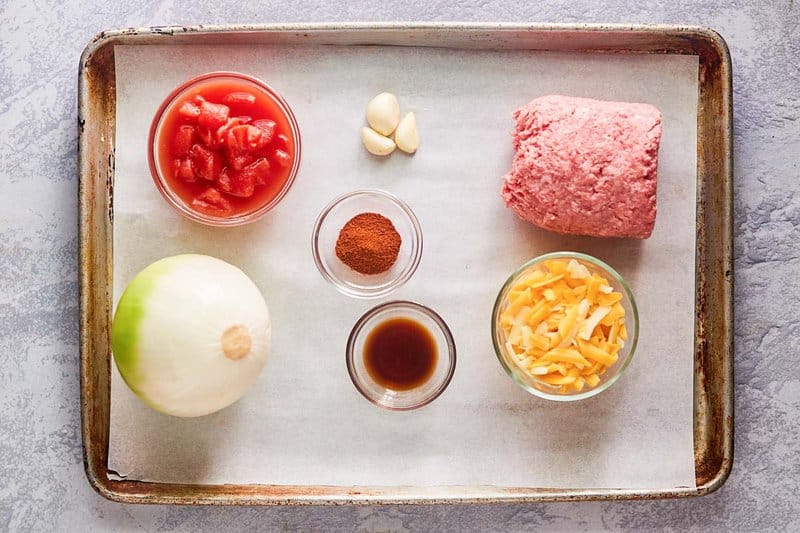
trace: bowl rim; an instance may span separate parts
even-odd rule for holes
[[[313,259],[320,274],[340,292],[348,296],[364,299],[372,299],[386,296],[406,283],[415,273],[420,263],[423,249],[423,235],[421,225],[415,213],[406,202],[393,194],[381,189],[373,188],[362,188],[347,192],[336,197],[325,206],[318,216],[313,226],[311,243]],[[371,289],[358,289],[344,284],[325,266],[319,248],[320,230],[328,216],[336,207],[344,201],[362,195],[376,195],[394,204],[401,209],[413,228],[414,241],[416,245],[412,252],[411,260],[408,265],[395,279],[375,290]]]
[[[286,195],[293,184],[299,171],[301,162],[301,138],[296,116],[282,95],[261,79],[245,74],[233,71],[213,71],[193,77],[174,88],[160,104],[152,120],[147,141],[148,160],[151,176],[157,189],[170,206],[191,220],[214,227],[231,227],[244,225],[258,220],[275,208]],[[159,166],[155,156],[158,150],[156,143],[162,122],[167,110],[179,96],[196,84],[216,78],[233,78],[251,83],[263,91],[268,97],[272,99],[287,119],[294,141],[294,155],[291,169],[284,185],[275,197],[267,203],[252,211],[229,217],[218,217],[201,213],[191,208],[178,198],[159,171]]]
[[[392,411],[411,411],[425,406],[431,403],[436,399],[447,389],[454,375],[457,359],[457,351],[455,341],[449,326],[439,314],[427,306],[408,300],[392,300],[375,306],[364,313],[355,323],[348,337],[345,354],[348,373],[353,384],[360,394],[371,403],[385,409]],[[415,404],[404,406],[392,406],[384,403],[369,394],[362,385],[355,371],[355,344],[365,325],[378,314],[394,308],[408,308],[426,315],[438,326],[444,337],[447,345],[448,371],[444,378],[431,393]]]
[[[637,304],[628,284],[622,276],[612,267],[607,263],[595,257],[585,253],[568,251],[557,251],[540,255],[529,260],[513,271],[502,286],[497,296],[492,310],[491,325],[492,344],[497,358],[501,365],[509,376],[522,388],[528,392],[543,399],[562,402],[578,401],[592,397],[608,389],[617,382],[631,363],[638,344],[639,328],[639,317]],[[605,271],[620,284],[630,304],[633,316],[634,331],[629,335],[630,345],[625,359],[615,374],[605,382],[584,392],[569,395],[554,393],[548,393],[532,387],[519,378],[515,369],[510,368],[503,357],[504,347],[498,346],[498,318],[501,303],[515,280],[530,268],[546,260],[567,258],[585,261]]]

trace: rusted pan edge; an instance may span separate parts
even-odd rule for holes
[[[730,55],[723,38],[713,30],[692,26],[645,25],[416,23],[360,24],[295,24],[134,28],[102,32],[89,43],[81,56],[78,81],[79,173],[81,410],[85,470],[90,484],[107,499],[132,503],[191,504],[297,505],[301,504],[474,503],[647,499],[701,495],[717,490],[729,476],[733,458],[733,405],[732,326],[733,322],[732,203],[732,104]],[[114,46],[136,44],[238,43],[369,44],[622,53],[674,53],[700,56],[700,93],[698,105],[698,222],[695,376],[695,455],[697,487],[662,489],[568,489],[473,487],[340,487],[248,485],[177,485],[112,479],[107,467],[110,394],[110,358],[109,335],[112,281],[113,172],[115,113]]]
[[[78,82],[79,256],[79,293],[80,321],[79,330],[82,432],[84,467],[89,482],[100,493],[108,496],[109,480],[107,466],[110,405],[110,386],[109,335],[112,276],[112,220],[111,201],[113,190],[113,170],[115,119],[115,77],[113,40],[95,38],[85,49],[79,63]]]
[[[331,506],[346,505],[439,504],[517,503],[611,500],[641,500],[690,497],[696,495],[695,488],[655,489],[562,489],[534,488],[502,488],[487,486],[381,487],[292,486],[260,485],[194,485],[153,483],[133,481],[110,481],[94,488],[102,495],[111,500],[126,503],[192,505],[321,505]]]
[[[733,181],[732,70],[729,50],[723,38],[714,32],[703,34],[696,44],[700,59],[698,117],[698,174],[696,314],[695,393],[695,455],[697,491],[700,496],[719,489],[728,478],[733,464],[733,441],[734,423],[733,400],[733,286],[734,282],[733,259]]]

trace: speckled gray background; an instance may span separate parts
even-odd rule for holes
[[[800,195],[796,195],[800,155],[800,5],[792,0],[695,2],[688,0],[465,1],[425,0],[403,3],[342,1],[160,1],[114,2],[91,0],[59,2],[0,0],[0,530],[21,531],[196,531],[290,530],[427,531],[451,530],[535,531],[657,530],[680,531],[800,531],[800,318]],[[566,504],[349,508],[192,508],[120,505],[96,496],[85,480],[81,455],[77,329],[77,273],[76,78],[79,53],[95,32],[114,27],[172,24],[341,20],[346,21],[439,20],[576,22],[653,22],[703,24],[717,29],[728,41],[733,56],[735,107],[736,391],[736,456],[732,476],[722,490],[705,498],[680,501]]]

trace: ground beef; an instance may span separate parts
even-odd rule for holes
[[[515,112],[516,126],[514,137],[515,154],[511,171],[504,178],[502,196],[507,205],[521,218],[546,229],[561,233],[611,237],[648,238],[652,233],[656,216],[656,191],[658,152],[661,134],[661,112],[650,104],[612,102],[553,95],[535,99]]]

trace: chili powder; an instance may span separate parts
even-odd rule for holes
[[[390,220],[384,216],[377,213],[368,212],[357,215],[348,221],[341,229],[336,243],[335,250],[337,257],[350,268],[360,273],[370,275],[379,274],[385,272],[391,268],[397,259],[402,240],[396,229]]]

